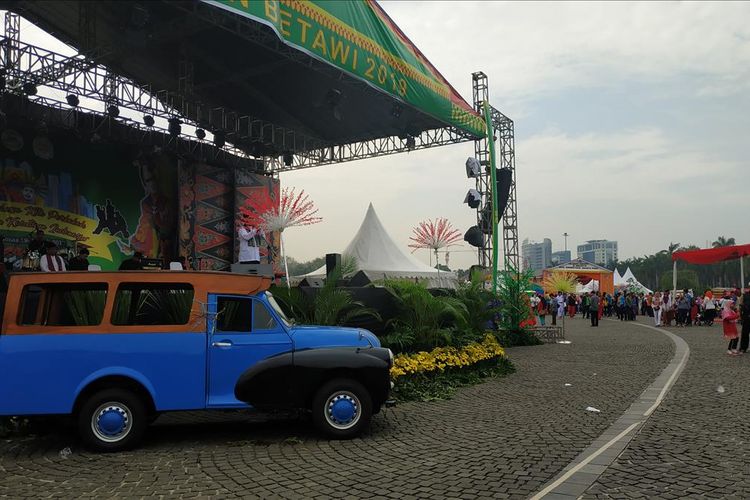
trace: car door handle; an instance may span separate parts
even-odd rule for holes
[[[230,347],[233,345],[232,342],[226,341],[216,341],[218,342],[213,342],[212,345],[214,347]]]

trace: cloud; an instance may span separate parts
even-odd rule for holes
[[[643,128],[606,134],[594,133],[571,135],[558,131],[549,131],[518,142],[517,156],[518,198],[527,202],[519,204],[519,224],[522,236],[538,240],[548,236],[561,247],[563,231],[571,234],[569,249],[586,240],[603,238],[619,240],[621,258],[660,250],[670,240],[701,244],[723,232],[736,236],[739,241],[750,240],[750,228],[744,223],[741,211],[730,209],[741,205],[745,194],[733,185],[745,177],[743,163],[721,159],[656,128]]]
[[[434,2],[383,2],[386,10],[425,54],[466,97],[471,95],[469,74],[480,69],[489,75],[494,102],[501,103],[513,116],[518,102],[558,93],[570,88],[618,85],[624,79],[662,83],[689,74],[697,80],[693,93],[741,93],[750,86],[750,7],[749,3],[689,2],[680,3],[664,2],[513,2]]]

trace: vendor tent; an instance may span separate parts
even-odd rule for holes
[[[615,268],[613,275],[613,283],[615,287],[622,286],[624,285],[624,281],[623,277],[619,272],[617,268]]]
[[[672,254],[673,266],[673,290],[677,288],[677,261],[681,260],[685,262],[696,264],[709,264],[738,259],[740,262],[740,288],[745,285],[743,257],[750,256],[750,244],[744,244],[705,249],[677,251]]]
[[[569,262],[545,269],[543,272],[545,278],[549,275],[556,272],[563,272],[570,273],[576,276],[580,282],[597,280],[599,291],[612,294],[614,291],[613,272],[603,267],[593,263],[588,262],[582,259],[575,259]]]
[[[647,294],[649,293],[653,293],[653,291],[649,289],[639,282],[629,267],[628,267],[623,275],[622,274],[620,287],[628,287],[633,288]],[[615,283],[615,287],[618,287],[617,283]]]
[[[371,203],[357,233],[342,253],[342,258],[354,258],[357,264],[357,268],[362,271],[373,281],[385,279],[405,279],[425,281],[430,288],[456,288],[456,275],[452,272],[439,272],[402,251],[389,235],[378,217]],[[304,276],[309,278],[326,276],[326,267],[322,267]]]

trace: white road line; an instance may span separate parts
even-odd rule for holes
[[[572,468],[554,482],[529,499],[532,500],[538,500],[545,496],[569,478],[579,470],[585,466],[614,444],[624,437],[636,427],[642,423],[642,421],[634,423],[590,455]]]
[[[530,498],[530,500],[539,500],[548,494],[567,480],[573,475],[613,445],[626,436],[635,428],[645,422],[661,403],[666,395],[685,366],[689,357],[690,351],[689,347],[685,341],[680,337],[668,331],[653,326],[636,323],[632,324],[657,331],[668,336],[674,342],[676,352],[680,343],[685,345],[685,352],[677,366],[673,369],[672,373],[660,392],[654,403],[643,415],[644,419],[634,423],[629,426],[623,431],[601,447],[590,454],[552,483]]]

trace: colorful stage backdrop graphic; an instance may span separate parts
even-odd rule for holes
[[[21,269],[24,253],[35,229],[45,230],[47,241],[55,242],[63,253],[73,253],[83,246],[90,250],[90,263],[99,265],[105,270],[118,268],[120,263],[138,250],[148,257],[170,260],[182,256],[204,269],[227,269],[236,258],[235,240],[238,196],[235,192],[236,187],[245,188],[250,184],[256,189],[278,189],[278,181],[235,169],[181,161],[169,152],[144,153],[140,147],[103,141],[96,143],[83,142],[72,133],[57,131],[43,136],[31,129],[6,129],[0,136],[0,234],[4,237],[6,266],[13,270]],[[240,186],[236,186],[235,178],[241,178]]]

